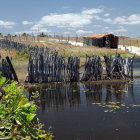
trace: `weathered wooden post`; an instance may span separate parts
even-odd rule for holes
[[[35,65],[35,72],[34,70],[35,80],[34,78],[35,82],[39,83],[37,82],[39,82],[39,78],[38,65],[38,56],[37,59],[36,57],[34,61]]]
[[[107,72],[107,77],[109,79],[111,78],[111,56],[109,57],[109,56],[104,56],[104,59],[105,59],[105,64],[106,64],[106,72]],[[114,61],[114,62],[116,62]],[[114,65],[116,65],[114,64]],[[114,67],[116,67],[114,66]]]
[[[21,42],[21,36],[19,34],[18,39],[19,37],[19,42]]]
[[[30,83],[34,83],[34,67],[33,60],[30,55],[28,67],[28,72],[29,76],[28,80]]]
[[[13,74],[14,78],[15,81],[19,82],[18,79],[18,78],[14,69],[10,60],[8,56],[7,55],[6,59]]]
[[[39,69],[40,77],[40,81],[38,82],[44,82],[44,60],[42,52],[40,55],[39,62]]]
[[[131,60],[130,64],[131,62],[130,68],[131,66],[131,79],[133,79],[133,62],[134,56],[133,58],[132,56]]]

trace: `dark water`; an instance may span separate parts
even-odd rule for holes
[[[31,101],[31,91],[39,91],[40,95],[39,99],[37,99],[36,103],[40,108],[37,113],[40,120],[45,126],[46,130],[51,124],[54,135],[56,140],[117,140],[140,140],[140,79],[134,79],[134,81],[130,81],[126,83],[119,82],[115,83],[108,83],[100,84],[89,82],[83,83],[49,84],[43,85],[39,87],[29,89],[30,95],[29,93],[29,98]],[[134,62],[134,75],[139,75],[140,64],[139,59]]]
[[[140,58],[136,58],[138,59],[134,59],[134,75],[139,75],[140,77]]]

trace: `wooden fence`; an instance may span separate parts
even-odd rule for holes
[[[122,79],[133,78],[133,59],[135,58],[127,58],[123,59],[116,51],[116,55],[112,60],[111,56],[104,56],[105,66],[104,68],[100,57],[101,56],[92,55],[94,56],[86,56],[85,69],[80,79],[80,59],[77,57],[68,57],[66,60],[63,56],[59,56],[58,53],[49,54],[45,57],[42,53],[36,57],[32,58],[30,57],[29,61],[28,70],[28,74],[25,81],[31,83],[52,82],[63,82],[84,81],[93,81],[109,79]]]
[[[88,56],[86,55],[85,69],[81,80],[83,81],[87,81],[91,80],[89,81],[97,80],[101,80],[102,78],[102,74],[103,68],[101,63],[101,59],[100,56],[92,55],[94,56]]]
[[[120,55],[119,53],[118,55],[116,51],[116,54],[114,58],[113,57],[112,65],[111,62],[111,56],[110,58],[106,56],[104,56],[106,66],[107,76],[107,77],[111,79],[113,78],[120,79],[133,78],[133,64],[134,56],[130,58],[127,58],[123,59]]]
[[[45,57],[42,53],[36,57],[30,57],[29,60],[28,69],[28,73],[26,77],[25,82],[35,83],[48,82],[62,82],[71,81],[69,82],[75,81],[79,81],[79,77],[80,59],[77,57],[68,57],[67,61],[62,55],[59,56],[57,52],[55,52],[50,54],[49,54]]]
[[[80,75],[80,58],[76,56],[70,56],[67,58],[65,58],[55,50],[52,50],[48,48],[27,45],[4,39],[0,40],[0,48],[6,49],[13,49],[18,51],[27,53],[29,56],[28,72],[26,78],[25,77],[25,82],[33,83],[52,82],[62,82],[93,81],[109,79],[122,79],[133,78],[133,61],[134,57],[132,58],[127,58],[123,59],[117,52],[114,58],[110,56],[104,56],[104,63],[101,62],[101,57],[96,55],[90,56],[86,55],[85,68],[81,78]],[[4,65],[4,59],[1,64]]]
[[[47,51],[51,49],[47,48],[35,46],[27,45],[26,44],[12,41],[11,40],[1,39],[0,42],[0,48],[10,50],[15,50],[19,52],[20,53],[27,54],[28,56],[32,56],[37,54],[38,53],[39,55],[40,52],[45,53],[45,50],[47,50]]]
[[[116,50],[116,54],[114,58],[112,60],[111,56],[104,56],[104,62],[105,66],[103,66],[102,62],[101,64],[101,60],[100,56],[92,55],[94,56],[86,56],[85,69],[83,75],[81,79],[83,81],[90,81],[110,79],[122,79],[133,78],[133,61],[134,57],[130,58],[125,58],[124,60]]]

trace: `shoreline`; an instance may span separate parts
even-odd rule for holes
[[[76,84],[74,83],[81,84],[95,84],[93,85],[101,84],[105,84],[103,85],[108,84],[113,84],[117,83],[115,84],[120,83],[126,83],[130,81],[133,81],[135,79],[140,78],[140,76],[134,76],[134,78],[133,79],[129,78],[131,79],[118,79],[106,80],[92,81],[86,81],[72,82],[55,82],[41,83],[23,83],[23,85],[28,87],[29,88],[33,88],[44,87],[48,85],[52,85],[61,84],[59,85],[64,84]]]

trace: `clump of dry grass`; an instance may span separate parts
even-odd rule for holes
[[[12,50],[2,49],[0,49],[0,53],[2,58],[5,58],[7,56],[12,57],[16,55],[16,51],[14,50],[10,51]]]

